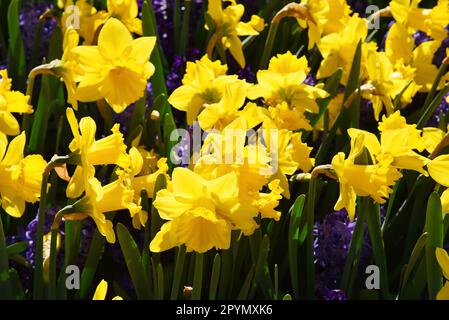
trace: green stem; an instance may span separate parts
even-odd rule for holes
[[[280,24],[276,22],[272,22],[270,25],[263,53],[261,60],[259,69],[262,70],[267,68],[269,59],[271,55],[274,42],[279,25]]]
[[[341,284],[341,288],[350,299],[352,295],[352,290],[354,278],[354,275],[357,271],[359,264],[360,257],[361,251],[361,246],[363,239],[364,227],[364,223],[366,215],[366,209],[364,205],[366,201],[362,201],[362,205],[358,213],[356,224],[353,233],[342,277]]]
[[[314,213],[316,197],[316,181],[317,177],[312,174],[311,181],[310,179],[309,186],[308,197],[306,206],[306,221],[307,225],[306,246],[306,264],[307,286],[307,298],[312,299],[314,298],[315,282],[314,248],[313,245],[314,239],[313,235],[314,219]]]
[[[201,298],[202,284],[203,272],[203,268],[204,254],[200,253],[196,253],[195,266],[194,278],[193,285],[192,300],[200,300]]]
[[[44,234],[45,214],[46,207],[47,187],[49,171],[45,170],[42,177],[41,191],[40,196],[40,200],[38,212],[38,218],[36,238],[35,247],[35,266],[33,282],[33,299],[42,299],[43,295],[43,238]]]
[[[171,294],[170,299],[173,300],[177,300],[179,295],[179,288],[181,283],[181,279],[183,274],[185,257],[185,246],[182,246],[178,247],[178,252],[177,257],[175,261],[174,277],[171,290]]]
[[[5,236],[4,232],[3,227],[2,217],[0,215],[0,299],[7,299],[11,298],[12,294],[11,286],[9,278],[9,266],[8,257],[5,240]]]
[[[446,84],[443,88],[435,97],[432,101],[427,107],[423,108],[423,112],[417,123],[417,128],[422,129],[430,118],[432,114],[434,114],[437,108],[440,104],[445,95],[449,92],[449,84]]]
[[[179,48],[181,54],[185,53],[187,42],[189,39],[189,29],[190,21],[191,5],[192,1],[190,0],[186,0],[185,3],[185,9],[182,23],[181,36],[179,43],[180,43]]]
[[[381,289],[382,299],[389,299],[389,287],[388,276],[387,263],[386,259],[384,242],[382,236],[381,227],[380,212],[379,205],[374,204],[370,198],[363,199],[368,202],[367,207],[367,222],[372,246],[374,258],[375,261],[380,270]]]
[[[50,256],[49,281],[49,286],[48,297],[51,301],[52,300],[56,299],[56,267],[57,253],[58,255],[57,248],[58,228],[52,228],[51,231],[51,235]]]

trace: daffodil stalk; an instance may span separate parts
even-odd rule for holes
[[[310,300],[314,298],[315,285],[315,275],[314,252],[314,238],[313,233],[314,221],[315,209],[316,195],[317,177],[321,174],[326,176],[332,179],[336,179],[336,177],[332,170],[332,165],[321,165],[314,168],[312,172],[310,177],[308,194],[306,206],[306,223],[307,227],[306,244],[306,266],[307,284],[306,288],[307,296]]]
[[[268,62],[271,55],[272,49],[277,32],[279,25],[283,18],[288,17],[299,17],[313,21],[313,18],[304,6],[300,4],[296,3],[289,3],[276,13],[276,14],[272,20],[269,28],[268,35],[266,40],[264,49],[260,64],[260,69],[264,69],[268,66]]]
[[[33,299],[43,299],[43,246],[44,228],[48,183],[48,178],[53,169],[63,164],[71,162],[71,160],[76,160],[77,157],[73,155],[63,156],[59,156],[55,155],[47,165],[42,175],[42,182],[41,187],[39,208],[35,249],[36,254],[35,261],[35,267],[33,281]]]
[[[367,23],[369,24],[373,22],[375,20],[380,18],[381,17],[391,17],[391,8],[388,6],[384,8],[375,12],[368,17],[367,18]]]
[[[195,258],[195,268],[193,284],[192,300],[201,300],[202,284],[203,271],[204,261],[204,254],[200,253],[196,253]]]
[[[28,80],[27,85],[26,94],[29,98],[29,103],[32,104],[33,100],[33,95],[35,80],[37,76],[46,74],[55,76],[53,69],[59,67],[61,62],[60,60],[53,60],[52,62],[38,66],[31,70],[28,76]],[[22,130],[26,132],[26,136],[29,137],[30,135],[29,133],[31,125],[31,120],[32,114],[25,114],[23,118],[22,125]]]
[[[7,299],[11,297],[11,287],[9,277],[9,266],[8,257],[5,240],[5,237],[2,219],[0,215],[0,299]]]
[[[52,18],[52,14],[51,9],[48,8],[43,14],[39,17],[38,22],[37,30],[36,30],[32,56],[31,62],[31,66],[32,66],[36,65],[36,61],[38,57],[42,31],[43,24],[46,18]]]
[[[185,8],[182,22],[182,26],[180,35],[180,39],[179,50],[182,55],[185,52],[187,43],[189,36],[189,30],[190,16],[191,10],[192,4],[191,6],[192,1],[190,0],[186,0],[184,6]]]

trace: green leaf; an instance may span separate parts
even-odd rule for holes
[[[417,264],[422,257],[427,241],[428,236],[427,232],[424,232],[420,238],[419,238],[414,247],[412,253],[404,271],[404,275],[401,282],[400,291],[399,297],[401,298],[405,289],[405,288],[408,284],[409,278],[413,271],[417,265]]]
[[[3,227],[2,217],[0,215],[0,299],[12,299],[12,290],[10,280],[9,267],[8,258],[8,254],[5,241],[5,236],[4,232]]]
[[[269,249],[270,243],[268,235],[264,235],[260,244],[257,261],[255,268],[255,273],[249,296],[250,299],[253,299],[258,287],[262,292],[266,298],[272,298],[274,289],[273,284],[269,275],[269,270],[267,264],[267,260],[270,248]]]
[[[23,42],[21,35],[19,23],[20,0],[12,0],[8,8],[8,31],[9,37],[8,58],[9,64],[8,62],[10,77],[12,78],[14,87],[20,91],[25,91],[25,76],[26,69],[25,52]]]
[[[80,298],[85,299],[87,298],[91,288],[98,265],[103,253],[105,244],[105,237],[100,233],[98,229],[95,230],[88,253],[85,265],[81,274],[80,285]]]
[[[20,277],[15,269],[11,268],[9,271],[10,283],[11,283],[12,297],[16,300],[24,300],[25,298],[25,293],[22,286]]]
[[[445,96],[449,91],[449,84],[446,84],[442,89],[435,97],[431,102],[426,108],[423,108],[423,111],[417,123],[417,127],[418,129],[422,129],[425,125],[426,123],[435,112],[438,107],[441,103]]]
[[[306,242],[306,275],[307,279],[306,286],[307,297],[312,300],[314,296],[315,286],[315,275],[314,252],[314,240],[313,231],[315,210],[315,206],[317,189],[316,190],[317,177],[312,175],[312,176],[309,182],[309,188],[307,197],[306,218],[307,231]]]
[[[279,23],[270,23],[270,25],[268,33],[266,40],[265,45],[260,64],[259,69],[262,70],[267,68],[268,67],[268,63],[270,59],[274,42],[277,32],[279,25]]]
[[[437,192],[433,192],[429,198],[427,206],[425,230],[428,234],[426,245],[426,266],[427,278],[428,294],[430,299],[435,299],[437,294],[443,285],[442,272],[435,255],[436,248],[443,248],[443,229],[442,208],[440,198]]]
[[[217,253],[214,258],[211,276],[209,294],[209,300],[215,300],[217,294],[217,290],[220,274],[221,259],[219,254]]]
[[[351,298],[353,293],[353,287],[354,279],[358,269],[360,261],[360,257],[362,249],[364,228],[364,222],[366,218],[367,211],[363,205],[367,203],[362,201],[362,204],[360,210],[358,210],[358,214],[356,223],[353,232],[349,248],[348,255],[347,255],[342,277],[341,284],[342,289],[349,298]]]
[[[11,257],[15,255],[25,251],[28,247],[29,246],[29,242],[27,241],[22,241],[10,245],[6,248],[8,256]]]
[[[162,50],[160,45],[156,45],[151,56],[151,61],[155,67],[155,72],[151,79],[155,97],[163,93],[167,98],[168,93],[165,81],[164,68],[162,61]],[[142,10],[143,36],[157,36],[156,22],[151,2],[147,0],[143,4]],[[160,115],[162,116],[161,122],[163,126],[164,137],[170,134],[175,124],[171,108],[166,101],[160,111]],[[166,144],[165,155],[169,155],[171,144]],[[171,169],[172,166],[170,157],[168,157],[168,162]]]
[[[149,288],[147,275],[145,273],[141,261],[141,257],[137,246],[134,240],[129,232],[123,224],[119,223],[117,225],[117,232],[118,238],[126,264],[134,286],[136,293],[138,299],[151,299]]]
[[[340,85],[341,78],[343,74],[343,69],[339,68],[328,78],[323,89],[330,94],[327,98],[317,100],[317,103],[320,109],[319,113],[313,116],[312,120],[310,122],[311,126],[314,127],[325,113],[330,102],[338,93]],[[303,141],[307,140],[307,139],[310,134],[309,130],[304,133]]]
[[[174,277],[171,290],[171,294],[170,299],[173,300],[177,300],[179,296],[180,290],[180,286],[184,268],[185,256],[185,246],[179,246],[177,250],[178,250],[178,253],[175,262]]]
[[[255,270],[255,265],[252,265],[252,266],[246,277],[242,287],[240,291],[237,296],[237,300],[247,300],[250,288],[253,281],[254,274]]]
[[[389,288],[389,283],[388,276],[387,263],[385,253],[385,249],[381,229],[380,212],[380,208],[379,204],[375,204],[370,198],[365,198],[362,200],[368,202],[366,206],[367,214],[367,222],[372,246],[373,252],[374,260],[380,271],[380,278],[381,294],[383,299],[390,299]]]
[[[360,94],[356,92],[360,86],[360,71],[362,51],[362,42],[360,41],[356,49],[348,80],[346,87],[342,106],[339,114],[334,124],[326,135],[325,135],[316,155],[316,164],[318,165],[322,164],[326,159],[327,154],[331,146],[338,128],[341,128],[344,124],[353,127],[358,128],[359,124],[360,108]],[[346,102],[354,93],[356,96],[353,100],[350,106],[346,106]],[[350,121],[347,120],[348,115],[351,116]]]
[[[295,298],[299,298],[299,291],[298,268],[298,249],[300,242],[300,226],[301,218],[304,206],[305,199],[305,195],[303,194],[298,196],[292,208],[289,224],[288,243],[288,251],[289,267],[290,275],[292,286],[294,292]]]
[[[161,263],[159,263],[156,270],[157,274],[157,294],[156,299],[161,300],[165,299],[164,298],[164,272],[163,267]]]
[[[200,253],[196,253],[195,258],[195,267],[193,284],[192,299],[193,300],[200,300],[201,298],[203,274],[204,254]]]

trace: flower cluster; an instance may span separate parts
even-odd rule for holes
[[[205,275],[210,276],[209,298],[251,298],[316,298],[336,300],[370,297],[385,299],[449,299],[449,258],[446,250],[449,213],[449,1],[392,0],[374,12],[375,1],[303,0],[297,2],[216,0],[203,1],[65,0],[23,6],[12,0],[7,14],[0,13],[0,21],[7,20],[8,34],[0,33],[0,76],[0,209],[7,214],[0,221],[0,297],[66,298],[63,268],[78,263],[83,269],[81,290],[72,296],[85,299],[165,298],[170,284],[170,298],[203,298]],[[363,267],[376,265],[381,273],[370,290]],[[32,267],[22,278],[26,291],[20,292],[16,266]],[[176,249],[175,259],[163,252]],[[26,228],[26,236],[17,235]]]

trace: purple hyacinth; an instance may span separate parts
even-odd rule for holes
[[[25,252],[25,256],[28,261],[33,268],[34,266],[35,260],[35,242],[37,234],[38,220],[38,214],[27,226],[25,233],[26,240],[28,240],[29,244],[28,248]],[[48,208],[45,212],[44,231],[44,235],[50,232],[53,221],[56,214],[60,208]],[[64,240],[63,224],[61,223],[60,227],[60,231],[61,239]],[[61,250],[59,255],[61,255]]]
[[[36,29],[37,31],[40,16],[48,10],[53,10],[53,4],[41,3],[28,4],[28,3],[23,6],[19,16],[19,23],[25,49],[27,62],[31,61],[34,49],[34,44],[36,37]],[[49,45],[50,37],[56,25],[54,19],[48,18],[44,20],[42,25],[41,36],[37,54],[38,54],[36,63],[40,63],[47,54]]]
[[[173,92],[177,88],[182,85],[182,79],[184,74],[186,70],[186,65],[188,61],[194,61],[199,59],[201,54],[200,50],[198,48],[194,48],[188,50],[185,55],[181,56],[179,55],[175,55],[173,62],[171,66],[170,71],[167,75],[166,79],[166,83],[169,93]]]
[[[307,76],[305,80],[304,79],[304,84],[310,85],[311,86],[315,86],[317,83],[316,75],[314,75],[314,74],[310,72]]]
[[[441,46],[440,47],[435,53],[432,63],[438,67],[440,67],[443,61],[446,56],[446,49],[449,48],[449,37],[446,37],[442,42]],[[446,27],[446,30],[449,30],[449,27]]]
[[[340,211],[331,213],[325,216],[322,222],[317,222],[314,232],[316,237],[314,245],[317,270],[317,295],[323,299],[328,295],[331,290],[339,289],[340,282],[344,267],[355,223],[350,221],[345,209]]]
[[[191,125],[188,129],[188,135],[182,137],[178,144],[174,147],[174,151],[179,161],[179,166],[187,168],[190,162],[190,159],[192,155],[193,145],[193,125]]]
[[[437,108],[434,114],[429,120],[427,123],[427,126],[436,127],[438,127],[441,121],[441,117],[445,117],[449,109],[449,104],[447,101],[448,96],[449,98],[449,93],[445,95],[440,104]]]
[[[428,41],[432,40],[425,32],[421,31],[416,31],[413,36],[415,44],[415,46],[418,46],[423,43]]]
[[[368,1],[366,0],[347,0],[347,4],[351,7],[352,11],[359,14],[361,17],[365,17],[366,15],[366,9],[368,5]]]
[[[388,23],[387,30],[384,35],[384,37],[383,37],[379,47],[381,51],[384,51],[385,49],[386,40],[387,40],[390,28],[392,27],[395,22],[395,20],[393,20]]]

